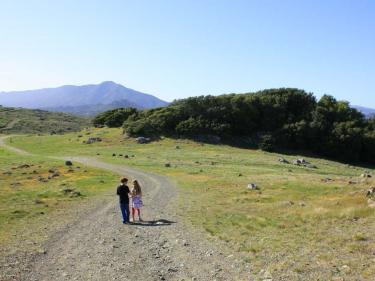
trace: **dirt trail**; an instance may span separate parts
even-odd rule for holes
[[[219,241],[209,241],[204,238],[203,234],[182,223],[181,218],[177,216],[173,207],[178,191],[175,185],[165,177],[129,168],[124,166],[105,163],[94,158],[76,157],[70,157],[71,160],[90,166],[114,171],[120,175],[138,179],[143,187],[145,205],[143,209],[143,216],[146,221],[142,224],[122,225],[115,190],[102,198],[95,207],[80,214],[76,221],[70,223],[61,231],[52,236],[44,246],[45,252],[35,256],[29,271],[20,280],[34,281],[67,280],[95,280],[99,281],[116,280],[249,280],[249,269]],[[24,154],[28,153],[5,145],[0,138],[0,145]]]
[[[28,152],[6,144],[5,141],[7,139],[13,136],[11,135],[7,135],[9,136],[0,136],[0,146],[7,149],[8,150],[15,152],[22,155],[29,155],[31,156],[32,154]]]

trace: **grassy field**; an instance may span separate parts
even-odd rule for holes
[[[31,245],[43,240],[47,232],[60,223],[64,221],[62,214],[67,214],[67,210],[72,209],[86,201],[87,198],[91,198],[101,194],[116,184],[117,176],[98,170],[77,165],[74,165],[70,168],[65,165],[64,161],[34,156],[21,156],[0,148],[0,248],[12,245],[12,249],[26,246],[21,241],[28,240]]]
[[[227,242],[229,246],[245,254],[254,272],[267,271],[277,280],[374,280],[375,272],[374,256],[375,252],[375,211],[368,206],[364,191],[375,183],[372,179],[365,179],[360,177],[366,168],[351,166],[331,161],[315,158],[304,158],[316,166],[316,169],[281,163],[277,160],[280,155],[261,151],[236,148],[223,145],[207,145],[185,140],[164,139],[148,144],[137,144],[131,139],[124,139],[119,129],[89,129],[78,133],[54,136],[38,136],[14,137],[8,140],[12,145],[40,155],[81,155],[94,156],[111,163],[122,164],[169,176],[182,188],[178,212],[195,226],[205,229],[210,236],[217,237]],[[102,142],[87,145],[82,142],[92,136],[103,138]],[[261,190],[250,190],[246,188],[248,183],[256,183]],[[290,161],[301,157],[294,155],[283,157]]]
[[[89,125],[89,120],[85,118],[70,115],[62,113],[50,112],[45,111],[20,108],[0,107],[0,134],[25,133],[60,133],[72,131],[78,131]]]

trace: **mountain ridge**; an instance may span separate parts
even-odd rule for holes
[[[57,111],[68,112],[72,111],[71,107],[82,107],[86,106],[91,107],[96,111],[94,106],[104,106],[106,111],[111,105],[121,101],[139,109],[161,107],[167,105],[168,103],[152,95],[137,91],[111,81],[105,81],[99,84],[90,84],[78,86],[74,85],[64,85],[59,87],[20,91],[0,92],[0,104],[4,106],[13,107],[20,107],[34,109],[47,109],[53,111]]]
[[[367,117],[371,117],[375,115],[375,109],[362,106],[354,105],[353,106],[354,108],[361,112]]]

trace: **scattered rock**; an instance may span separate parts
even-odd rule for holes
[[[240,173],[239,172],[238,177],[241,177],[243,175]]]
[[[278,161],[281,163],[288,164],[289,164],[289,161],[288,161],[282,157],[279,157]]]
[[[91,144],[96,142],[100,142],[103,140],[99,137],[91,137],[89,138],[85,141],[83,142],[86,144]]]
[[[335,181],[333,179],[326,177],[328,178],[322,179],[320,180],[323,182],[330,182]]]
[[[39,176],[38,179],[39,182],[47,183],[48,181],[49,180],[41,176]]]
[[[180,145],[179,147],[178,145],[174,148],[179,149],[180,149]]]
[[[150,142],[151,140],[150,138],[142,137],[137,137],[136,140],[137,143],[140,144],[145,144]]]
[[[65,160],[65,165],[68,166],[72,166],[73,165],[72,161],[68,160],[66,162]]]
[[[367,197],[371,197],[375,195],[375,187],[371,187],[371,188],[367,190],[366,195]]]
[[[361,177],[364,178],[370,178],[373,176],[368,172],[363,172],[365,173],[361,174]]]
[[[171,167],[171,164],[169,163],[165,163],[165,165],[163,166],[167,167]]]
[[[124,155],[124,158],[129,158],[129,156],[128,155]]]
[[[247,185],[247,189],[254,190],[260,190],[260,188],[254,183],[250,183]]]
[[[69,195],[71,197],[79,197],[83,195],[78,191],[73,190],[75,189],[65,188],[67,189],[63,189],[64,196],[65,195]]]
[[[114,157],[117,155],[114,153],[111,155]]]
[[[18,168],[30,168],[30,165],[26,164],[24,164],[17,167]]]

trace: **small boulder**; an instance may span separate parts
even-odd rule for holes
[[[247,189],[254,190],[259,190],[261,189],[257,186],[258,185],[254,183],[250,183],[247,185]]]
[[[144,144],[149,143],[151,139],[149,138],[144,137],[140,136],[142,137],[137,137],[136,140],[137,143],[140,144]]]
[[[87,144],[91,144],[96,142],[100,142],[103,140],[99,137],[91,137],[89,138],[83,143]]]
[[[370,178],[373,176],[368,172],[363,172],[365,173],[361,174],[361,177],[364,178]]]
[[[68,160],[66,162],[65,160],[65,165],[68,166],[72,166],[73,165],[72,161]]]
[[[282,157],[279,157],[278,161],[281,163],[288,164],[289,164],[289,161],[288,161]]]
[[[371,187],[371,188],[367,190],[366,197],[371,197],[375,195],[375,187]]]

